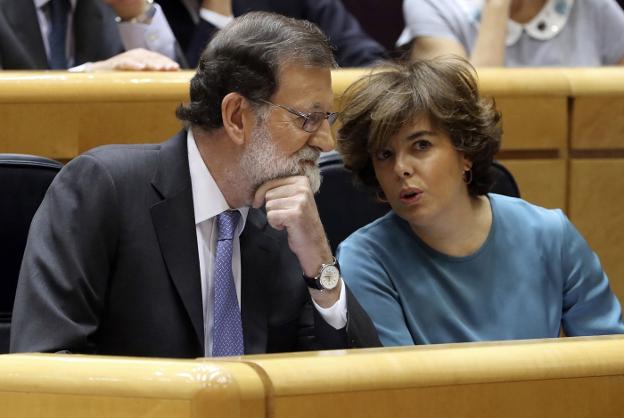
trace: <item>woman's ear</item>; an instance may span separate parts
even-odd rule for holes
[[[473,163],[470,159],[469,160],[463,152],[462,154],[462,159],[463,167],[463,171],[468,171],[472,169]]]
[[[227,94],[223,99],[221,105],[222,118],[224,129],[232,141],[239,145],[243,145],[252,129],[253,125],[249,126],[250,114],[254,112],[247,99],[238,93],[231,92]],[[250,119],[255,121],[255,118]]]

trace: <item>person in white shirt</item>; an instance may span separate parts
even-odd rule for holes
[[[452,54],[471,59],[472,65],[484,67],[565,66],[569,67],[616,65],[624,64],[624,43],[620,41],[624,23],[624,12],[613,0],[406,0],[403,4],[406,27],[398,41],[398,46],[409,46],[412,60],[423,59]]]
[[[178,70],[185,61],[183,55],[179,53],[175,38],[159,6],[150,0],[106,0],[108,5],[101,0],[0,0],[0,69],[69,69],[73,71],[122,70],[160,70],[165,71]]]

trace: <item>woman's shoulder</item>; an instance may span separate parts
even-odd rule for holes
[[[368,248],[372,246],[381,248],[386,247],[389,242],[398,239],[399,236],[403,234],[406,227],[406,222],[396,215],[394,211],[390,210],[387,214],[360,228],[355,231],[340,244],[341,247],[347,247]]]
[[[488,196],[492,206],[492,210],[496,221],[504,226],[516,228],[521,225],[523,230],[528,231],[534,230],[544,232],[553,232],[554,229],[560,232],[562,227],[568,222],[567,218],[561,209],[550,209],[539,206],[520,198],[518,198],[490,193]]]
[[[361,227],[352,233],[345,241],[350,240],[358,240],[365,239],[368,237],[374,237],[378,238],[390,233],[390,230],[394,228],[400,219],[391,209],[389,212],[377,219],[366,225]]]

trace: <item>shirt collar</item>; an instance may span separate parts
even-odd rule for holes
[[[518,42],[524,32],[528,34],[527,35],[534,39],[544,41],[554,38],[558,34],[559,34],[567,22],[574,4],[574,0],[547,0],[543,7],[531,21],[525,24],[518,23],[510,19],[508,21],[507,27],[506,46],[511,46]],[[457,4],[461,7],[463,11],[471,23],[478,26],[481,18],[481,11],[484,6],[484,0],[457,0]]]
[[[192,132],[189,128],[187,135],[187,144],[190,176],[192,185],[193,205],[196,225],[212,218],[229,209],[230,208],[200,154]],[[249,209],[249,207],[237,208],[241,215],[241,219],[239,231],[243,231]]]
[[[567,22],[574,4],[574,0],[548,0],[538,14],[529,23],[523,24],[515,22],[510,19],[508,22],[506,45],[510,46],[518,42],[523,32],[527,33],[531,38],[542,41],[546,41],[553,38],[561,32]]]
[[[40,9],[47,5],[51,0],[33,0],[36,8],[39,9]],[[76,6],[77,0],[69,0],[70,6],[71,6],[71,10],[74,11]]]

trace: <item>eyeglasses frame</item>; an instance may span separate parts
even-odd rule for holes
[[[327,120],[330,126],[335,122],[340,112],[313,112],[307,113],[298,111],[286,105],[276,104],[264,99],[259,99],[258,101],[287,111],[292,114],[297,116],[303,118],[303,123],[301,129],[308,133],[313,133],[317,131],[320,127],[323,120]],[[323,118],[315,129],[311,130],[306,129],[305,126],[310,122],[312,114],[322,114]]]

